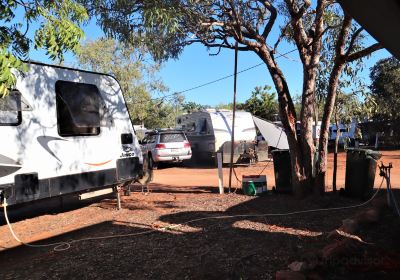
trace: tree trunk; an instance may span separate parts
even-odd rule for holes
[[[326,180],[327,164],[327,160],[328,150],[327,152],[329,133],[329,126],[334,106],[336,100],[338,81],[341,74],[344,68],[344,62],[338,60],[335,64],[331,73],[328,89],[328,93],[326,101],[324,108],[324,112],[321,125],[321,130],[320,134],[318,156],[318,160],[316,168],[316,175],[315,180],[316,188],[325,189]]]
[[[282,72],[277,65],[268,50],[266,48],[258,53],[259,57],[265,62],[271,75],[278,94],[279,108],[282,124],[285,130],[288,139],[291,161],[293,190],[296,196],[301,197],[311,189],[312,185],[312,158],[314,154],[314,146],[312,142],[312,129],[313,107],[313,101],[314,87],[312,83],[307,83],[305,87],[309,93],[308,98],[303,98],[302,103],[307,104],[302,112],[302,114],[306,116],[301,124],[302,136],[298,139],[296,132],[296,114],[293,102],[291,98],[288,86]],[[303,141],[299,140],[306,139]]]
[[[335,103],[339,78],[344,68],[346,62],[345,53],[346,42],[351,26],[351,17],[346,14],[345,15],[335,48],[335,55],[334,64],[329,79],[328,89],[326,101],[324,107],[324,111],[322,119],[319,143],[318,152],[318,161],[316,167],[315,183],[317,188],[319,186],[325,188],[327,165],[327,153],[329,125]]]
[[[339,138],[341,133],[340,131],[339,124],[337,116],[337,112],[335,112],[335,118],[336,132],[335,143],[334,152],[334,156],[333,175],[333,179],[332,184],[333,188],[333,192],[336,192],[337,190],[336,184],[337,178],[337,158],[338,152]]]
[[[313,171],[314,165],[315,147],[313,133],[314,109],[315,101],[315,86],[316,72],[316,68],[305,64],[303,72],[303,83],[302,106],[300,118],[301,119],[300,126],[300,132],[301,136],[299,140],[301,146],[301,150],[303,157],[304,172],[305,180],[304,184],[303,191],[308,193],[312,192],[313,188]]]

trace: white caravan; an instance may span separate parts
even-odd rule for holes
[[[183,130],[191,144],[192,152],[194,157],[207,160],[214,158],[216,152],[223,152],[223,162],[227,164],[230,160],[230,144],[232,132],[232,126],[233,112],[229,110],[223,110],[207,109],[207,110],[195,112],[178,117],[176,121],[176,127]],[[238,160],[244,148],[242,143],[253,144],[256,138],[256,129],[251,114],[247,112],[236,111],[234,136],[235,140],[234,155],[234,163]]]
[[[72,193],[77,193],[104,188],[116,184],[137,179],[143,171],[143,158],[119,84],[116,79],[109,75],[38,63],[29,62],[27,73],[17,73],[16,88],[5,98],[0,99],[0,195],[6,197],[9,204],[15,204]]]
[[[355,133],[358,122],[357,119],[353,119],[353,120],[350,124],[346,125],[341,123],[339,123],[339,133],[340,131],[339,140],[339,144],[343,146],[345,139],[351,142],[353,142],[355,137]],[[333,143],[335,142],[338,129],[337,130],[336,124],[331,124],[329,127],[329,140],[332,144]]]

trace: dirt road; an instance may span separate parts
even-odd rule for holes
[[[338,227],[344,219],[354,214],[356,210],[348,210],[326,213],[311,213],[306,215],[275,217],[249,217],[235,216],[265,213],[280,213],[315,208],[336,207],[353,205],[361,202],[331,194],[318,199],[310,198],[299,200],[289,195],[271,194],[260,197],[252,197],[236,194],[219,195],[217,187],[217,170],[213,168],[188,168],[166,167],[155,171],[155,181],[151,186],[149,195],[141,194],[139,185],[131,195],[122,197],[123,210],[117,211],[115,199],[106,199],[96,203],[62,211],[58,209],[40,216],[19,220],[12,220],[13,227],[17,235],[26,242],[38,242],[34,244],[48,244],[56,242],[68,242],[71,247],[64,251],[55,251],[54,246],[31,248],[23,246],[13,239],[6,225],[0,225],[0,279],[274,279],[276,270],[286,269],[288,264],[309,255],[313,250],[322,248],[330,242],[327,238],[327,233]],[[400,234],[400,221],[388,210],[380,223],[371,229],[358,233],[363,240],[374,243],[373,247],[384,256],[399,256],[393,260],[400,264],[400,244],[397,239]],[[358,271],[349,271],[348,267],[333,263],[318,272],[321,279],[345,279],[351,274],[358,279],[400,279],[400,266],[393,271],[380,267]],[[399,187],[400,152],[384,152],[383,161],[394,163],[393,185]],[[266,166],[262,163],[250,168],[237,167],[238,178],[245,174],[258,174]],[[339,156],[339,185],[344,185],[344,155]],[[274,186],[272,162],[262,172],[268,176],[268,186]],[[236,217],[221,219],[212,218],[220,215]],[[224,169],[226,183],[229,169]],[[195,219],[202,219],[195,222],[184,223]],[[363,263],[367,255],[359,259]],[[238,182],[234,181],[234,186],[239,186]],[[145,235],[150,230],[154,232]]]
[[[155,172],[154,184],[183,187],[200,186],[210,186],[217,187],[218,185],[217,168],[193,168],[171,167],[166,166]],[[254,166],[239,166],[235,168],[238,178],[241,180],[242,175],[258,175],[262,174],[267,176],[268,188],[271,189],[275,184],[273,165],[273,162],[261,162]],[[382,157],[380,160],[387,164],[392,161],[394,168],[392,171],[392,183],[394,187],[400,187],[400,151],[382,151]],[[343,151],[338,157],[338,171],[337,184],[338,188],[344,187],[345,181],[346,155]],[[329,154],[328,165],[329,168],[327,178],[328,192],[332,187],[332,178],[333,172],[332,168],[333,164],[333,154]],[[224,168],[224,185],[228,187],[229,172],[229,168]],[[236,187],[240,187],[240,184],[233,175],[232,186]],[[375,184],[377,186],[380,184],[379,171],[377,168]]]

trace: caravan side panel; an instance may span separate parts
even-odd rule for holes
[[[30,64],[28,73],[18,76],[16,87],[31,108],[21,112],[21,124],[14,126],[0,126],[1,142],[0,151],[0,190],[4,189],[11,203],[18,203],[75,192],[104,187],[121,181],[135,178],[140,170],[143,160],[118,82],[112,77],[100,74],[43,65]],[[131,135],[128,142],[122,143],[126,138],[121,135]],[[69,123],[73,123],[74,129],[68,130]],[[126,164],[131,165],[130,171],[125,168]]]
[[[216,151],[221,150],[222,152],[222,148],[225,143],[231,141],[232,133],[232,127],[233,113],[230,111],[223,111],[219,112],[211,113],[211,118],[215,135],[216,141]],[[236,112],[235,119],[235,136],[234,134],[235,141],[244,141],[251,142],[255,140],[256,134],[255,126],[252,117],[250,113],[246,112]]]
[[[214,157],[216,152],[221,151],[222,153],[224,144],[231,141],[232,133],[232,123],[233,115],[232,111],[217,111],[213,112],[196,112],[178,117],[177,122],[177,127],[183,129],[186,133],[191,145],[194,157],[208,159]],[[250,142],[254,141],[256,136],[256,132],[253,120],[251,114],[246,112],[236,112],[235,123],[235,142],[245,141]]]
[[[183,115],[177,118],[177,128],[184,130],[190,143],[194,159],[209,160],[215,152],[215,135],[213,129],[210,113],[206,112],[194,112],[189,114]]]

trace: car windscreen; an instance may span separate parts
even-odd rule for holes
[[[160,143],[165,143],[178,142],[182,142],[186,140],[186,139],[183,133],[162,133],[164,134],[160,134]]]

